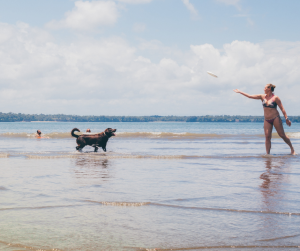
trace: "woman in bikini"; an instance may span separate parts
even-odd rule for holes
[[[273,94],[274,90],[276,86],[271,84],[267,84],[264,89],[265,94],[251,95],[248,94],[236,89],[234,91],[252,99],[261,99],[264,111],[264,118],[265,116],[264,125],[265,139],[266,153],[270,155],[271,144],[272,130],[274,126],[278,134],[289,146],[291,150],[291,154],[295,156],[295,151],[289,138],[286,136],[279,113],[277,109],[277,104],[282,112],[286,120],[286,124],[291,127],[291,122],[288,118],[285,110],[283,106],[279,97]]]

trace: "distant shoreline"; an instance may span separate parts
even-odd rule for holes
[[[62,121],[15,121],[18,122],[23,122],[27,123],[28,122],[32,122],[45,123],[51,123],[60,122],[64,122]]]
[[[0,112],[0,122],[34,122],[38,123],[53,122],[264,122],[264,116],[247,116],[237,115],[233,116],[227,115],[217,115],[195,116],[161,116],[157,115],[151,116],[92,116],[85,115],[87,116],[72,115],[56,114],[52,115],[38,114],[4,113]],[[289,116],[289,119],[293,122],[300,122],[300,116]],[[284,117],[281,117],[283,121],[284,121]]]

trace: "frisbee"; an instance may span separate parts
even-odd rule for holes
[[[214,77],[218,78],[216,75],[211,72],[207,71],[208,74]]]

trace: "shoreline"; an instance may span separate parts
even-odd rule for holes
[[[0,125],[2,123],[263,123],[263,121],[197,121],[193,122],[187,121],[0,121]],[[293,121],[291,122],[296,124],[299,122],[295,121]]]
[[[26,123],[24,122],[39,123],[71,122],[75,123],[82,122],[106,122],[110,123],[119,122],[132,122],[139,123],[137,122],[168,123],[172,123],[187,122],[192,123],[199,122],[233,122],[237,123],[242,122],[257,122],[261,123],[264,122],[264,116],[231,115],[214,115],[192,116],[161,116],[157,115],[151,116],[113,116],[101,115],[97,116],[91,115],[73,115],[55,114],[51,115],[39,114],[24,114],[4,113],[0,112],[0,122],[19,122]],[[300,116],[289,116],[292,123],[300,123]],[[286,119],[282,116],[281,116],[283,123]]]

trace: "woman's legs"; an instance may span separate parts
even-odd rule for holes
[[[280,117],[277,117],[274,121],[274,125],[276,130],[278,134],[285,142],[286,143],[288,144],[291,150],[291,154],[294,155],[295,153],[294,149],[290,140],[286,135],[284,131],[284,129],[282,123],[282,119],[281,121]]]
[[[270,154],[271,144],[272,133],[273,125],[268,122],[265,119],[264,124],[265,140],[266,153],[269,154]]]

